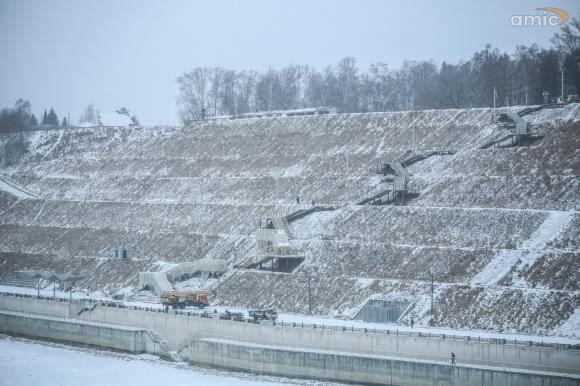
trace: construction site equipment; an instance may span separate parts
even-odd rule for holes
[[[249,310],[248,312],[250,320],[251,319],[255,322],[257,322],[261,320],[270,320],[274,321],[277,319],[278,315],[278,311],[275,309],[266,309],[262,310]]]
[[[183,309],[188,306],[203,308],[209,305],[208,296],[213,292],[208,290],[195,290],[191,291],[172,291],[166,292],[161,295],[161,299],[162,303],[165,307],[171,307],[174,309]]]
[[[244,321],[244,314],[241,312],[231,312],[227,310],[226,311],[220,314],[219,319],[222,320]]]

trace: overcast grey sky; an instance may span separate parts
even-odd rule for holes
[[[11,106],[19,96],[30,101],[37,116],[46,108],[54,107],[60,117],[69,112],[74,123],[89,102],[102,112],[111,112],[124,105],[139,117],[144,124],[173,123],[178,121],[175,100],[177,93],[176,77],[196,66],[221,66],[226,68],[261,70],[293,64],[306,64],[320,68],[335,63],[344,56],[355,56],[361,69],[366,69],[370,63],[383,62],[396,69],[404,60],[456,61],[468,58],[487,43],[512,53],[517,44],[548,46],[556,27],[521,28],[510,25],[510,16],[518,14],[538,14],[537,7],[553,6],[567,10],[571,17],[580,14],[580,1],[541,2],[525,0],[515,1],[487,0],[483,1],[341,0],[211,0],[198,1],[93,0],[0,0],[0,107]]]

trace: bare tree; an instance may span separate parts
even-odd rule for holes
[[[496,89],[500,105],[530,104],[542,103],[544,91],[552,96],[560,94],[561,76],[559,61],[564,55],[564,92],[580,94],[580,17],[575,17],[554,36],[552,48],[542,49],[534,45],[529,47],[518,47],[514,54],[510,55],[488,45],[468,59],[454,64],[445,61],[439,66],[430,61],[407,61],[397,69],[389,69],[385,63],[372,64],[367,71],[359,71],[355,58],[345,57],[335,65],[319,70],[300,65],[291,65],[278,70],[270,69],[264,72],[248,71],[235,71],[219,68],[197,68],[178,77],[179,91],[178,101],[183,121],[203,119],[207,113],[236,115],[254,111],[263,111],[304,107],[318,107],[331,108],[341,112],[386,111],[420,108],[458,108],[491,106]]]
[[[556,47],[557,51],[564,51],[569,54],[573,54],[580,49],[580,16],[576,17],[573,17],[569,22],[562,26],[560,32],[555,34],[551,40],[551,41]]]
[[[337,77],[341,98],[341,110],[344,112],[354,112],[358,110],[358,91],[359,81],[357,73],[356,60],[351,57],[346,57],[339,61],[337,68]]]
[[[255,92],[257,73],[254,71],[243,71],[238,73],[237,77],[236,90],[236,104],[238,113],[242,114],[247,113],[251,111],[255,108]]]
[[[224,113],[231,115],[236,115],[236,105],[235,92],[237,75],[235,71],[230,70],[224,72],[223,77],[223,82],[220,96],[222,101],[222,108]]]
[[[185,122],[193,120],[201,120],[205,119],[210,98],[210,82],[212,70],[205,67],[198,67],[189,72],[184,74],[177,79],[179,86],[179,95],[176,102],[181,106],[181,119]]]
[[[223,79],[225,71],[224,69],[218,67],[211,70],[211,84],[210,86],[212,103],[213,107],[213,114],[214,116],[218,115],[218,106],[222,89]]]

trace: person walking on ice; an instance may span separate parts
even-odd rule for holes
[[[456,357],[454,352],[452,352],[451,355],[451,365],[455,365],[456,363]]]

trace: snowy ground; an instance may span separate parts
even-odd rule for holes
[[[74,347],[51,343],[42,343],[0,335],[0,385],[26,386],[31,385],[55,386],[60,385],[104,385],[108,386],[123,385],[157,386],[170,384],[174,386],[185,385],[194,385],[215,386],[219,385],[240,386],[256,386],[285,384],[310,385],[333,385],[329,383],[313,381],[261,376],[248,374],[227,372],[192,367],[184,363],[176,364],[159,360],[158,358],[150,355],[131,355]]]

